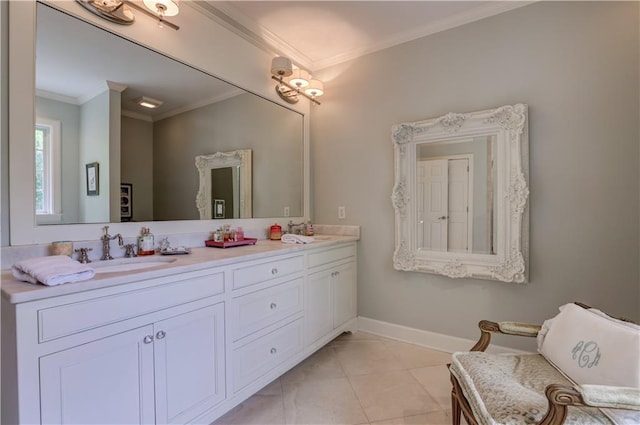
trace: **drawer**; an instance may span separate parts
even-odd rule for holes
[[[343,246],[309,254],[309,264],[308,264],[310,268],[351,257],[356,256],[356,248],[355,244],[348,244],[350,245]]]
[[[42,309],[38,311],[38,322],[39,342],[44,342],[79,332],[135,317],[195,300],[224,293],[224,276],[223,272],[204,274],[200,272],[180,275],[175,282],[167,283],[157,286],[118,294],[60,306]],[[161,281],[166,282],[166,278]]]
[[[234,392],[236,392],[276,367],[303,349],[303,319],[298,319],[260,338],[234,350],[232,355]]]
[[[304,306],[303,287],[303,277],[291,281],[238,297],[230,302],[230,317],[229,324],[232,328],[231,334],[234,341],[277,322],[287,317],[302,311]]]
[[[283,259],[275,259],[233,270],[233,289],[237,289],[249,286],[257,283],[294,274],[304,270],[304,261],[303,256],[297,256]]]

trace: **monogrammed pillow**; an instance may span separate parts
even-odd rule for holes
[[[586,384],[620,386],[640,388],[640,327],[613,319],[599,312],[594,312],[573,304],[567,304],[561,308],[561,312],[548,323],[548,329],[539,347],[539,352],[560,371],[577,384]]]

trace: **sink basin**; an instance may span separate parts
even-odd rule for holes
[[[97,261],[89,263],[89,266],[93,268],[96,273],[124,272],[144,269],[176,262],[177,258],[157,257],[153,257],[143,257],[125,258],[102,261]]]

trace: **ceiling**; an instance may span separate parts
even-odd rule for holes
[[[317,70],[376,51],[529,4],[525,1],[206,1],[205,7],[221,19],[226,26],[240,35],[277,53],[292,58],[297,65],[310,70]]]

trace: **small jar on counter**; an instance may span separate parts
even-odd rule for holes
[[[282,228],[279,224],[275,224],[270,227],[270,233],[269,231],[270,239],[273,240],[281,240],[282,234]]]

